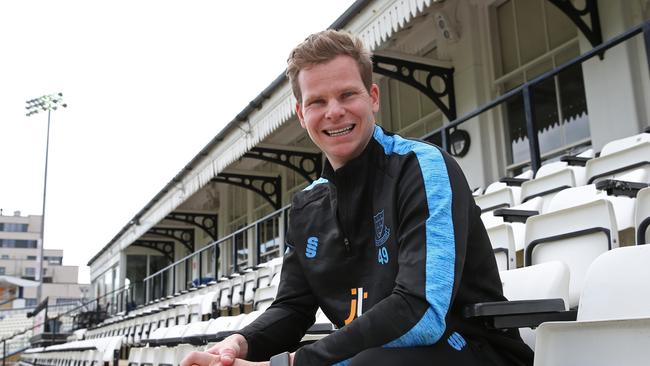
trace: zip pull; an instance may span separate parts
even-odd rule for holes
[[[349,253],[351,248],[350,243],[350,242],[347,237],[344,237],[344,243],[346,252],[348,252]]]

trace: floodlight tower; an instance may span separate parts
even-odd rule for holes
[[[39,284],[37,290],[37,301],[39,304],[42,300],[43,268],[44,244],[44,231],[47,183],[48,161],[50,130],[51,112],[58,109],[60,107],[64,108],[68,106],[63,101],[63,96],[61,92],[56,94],[46,95],[26,101],[26,116],[30,116],[38,113],[47,111],[48,117],[45,162],[42,207],[41,230],[40,236],[38,264],[38,278]]]

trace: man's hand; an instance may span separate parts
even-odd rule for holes
[[[190,353],[181,361],[180,366],[225,366],[226,364],[221,356],[206,352],[201,352],[195,351]],[[240,359],[236,359],[234,360],[230,360],[227,365],[236,366],[268,366],[270,362],[252,362]]]
[[[234,334],[229,336],[206,351],[211,354],[220,356],[220,362],[219,366],[231,366],[236,358],[246,358],[248,347],[246,339],[241,334]],[[207,365],[199,365],[202,366],[209,366]]]

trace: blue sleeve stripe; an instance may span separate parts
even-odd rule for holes
[[[314,181],[308,186],[303,189],[303,191],[308,191],[312,189],[319,184],[327,183],[328,181],[328,180],[322,177]]]
[[[446,326],[445,318],[450,305],[454,279],[455,253],[455,241],[452,216],[452,193],[446,166],[441,152],[436,148],[423,142],[405,139],[397,135],[387,136],[380,127],[375,126],[374,137],[383,148],[386,155],[415,153],[423,173],[429,215],[426,221],[426,244],[425,297],[430,306],[420,320],[406,333],[399,338],[384,345],[384,347],[405,347],[435,344],[444,333]]]
[[[351,363],[351,359],[348,359],[337,363],[331,366],[346,366],[350,364]]]

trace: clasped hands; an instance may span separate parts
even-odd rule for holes
[[[190,353],[181,361],[180,366],[268,366],[270,362],[253,362],[245,360],[248,350],[248,345],[246,340],[241,334],[233,334],[210,348],[204,352],[195,351]]]

